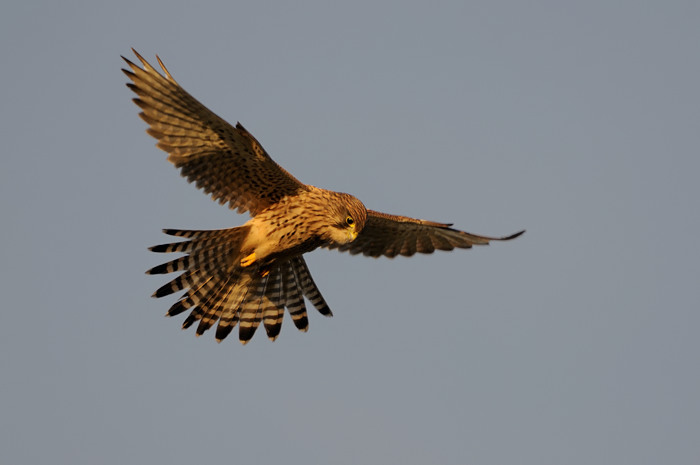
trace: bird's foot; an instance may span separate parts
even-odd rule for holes
[[[247,267],[251,265],[256,261],[257,257],[255,252],[253,252],[253,253],[241,259],[240,264],[243,267]]]

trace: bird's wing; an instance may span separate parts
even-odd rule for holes
[[[139,116],[151,126],[146,131],[158,140],[157,146],[169,154],[168,160],[181,170],[181,174],[222,204],[228,203],[231,208],[254,215],[279,201],[284,196],[293,195],[305,186],[271,159],[255,138],[239,122],[235,128],[212,112],[183,89],[172,77],[158,57],[158,62],[166,75],[162,75],[134,50],[136,56],[142,64],[143,69],[122,56],[131,69],[122,71],[134,82],[126,84],[138,97],[133,100],[142,110]]]
[[[523,234],[524,230],[509,236],[499,238],[476,235],[451,228],[451,224],[439,223],[401,216],[391,215],[374,211],[368,210],[368,217],[364,227],[356,239],[348,244],[332,246],[329,248],[337,248],[341,251],[347,251],[353,255],[361,253],[367,256],[378,257],[383,255],[391,258],[397,255],[411,256],[417,253],[431,253],[437,250],[452,250],[456,248],[470,248],[474,245],[485,245],[494,240],[500,241],[513,239]]]

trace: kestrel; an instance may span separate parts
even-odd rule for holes
[[[178,258],[148,270],[148,274],[183,273],[154,292],[153,297],[161,297],[181,291],[186,291],[168,311],[166,317],[190,311],[182,326],[187,328],[199,321],[195,334],[200,335],[218,322],[215,337],[220,342],[239,324],[239,340],[245,344],[251,339],[262,320],[269,339],[274,341],[279,334],[285,307],[299,331],[309,329],[304,297],[324,316],[333,316],[312,278],[302,254],[321,247],[374,257],[384,256],[391,257],[488,244],[492,240],[511,240],[525,231],[501,238],[486,237],[452,229],[451,225],[382,213],[366,209],[361,201],[349,194],[334,192],[302,183],[273,161],[257,140],[239,122],[234,128],[194,98],[177,83],[157,56],[163,75],[132,49],[144,68],[123,57],[131,70],[123,70],[132,82],[126,85],[138,96],[132,100],[142,109],[140,116],[149,126],[147,132],[158,140],[157,146],[169,154],[168,160],[181,170],[181,174],[216,200],[241,213],[248,211],[252,218],[242,226],[219,230],[186,230],[166,229],[163,233],[186,240],[152,247],[152,252],[185,254]]]

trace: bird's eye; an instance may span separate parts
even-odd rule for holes
[[[346,219],[346,223],[349,227],[350,226],[354,225],[354,219],[350,216],[349,215]]]

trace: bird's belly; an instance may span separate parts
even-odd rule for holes
[[[242,246],[242,253],[246,256],[255,252],[256,260],[263,265],[268,265],[275,261],[297,256],[315,249],[323,245],[323,241],[315,235],[309,233],[307,228],[302,225],[293,223],[277,224],[273,221],[263,221],[264,218],[255,217],[249,221],[251,227],[248,235]]]

